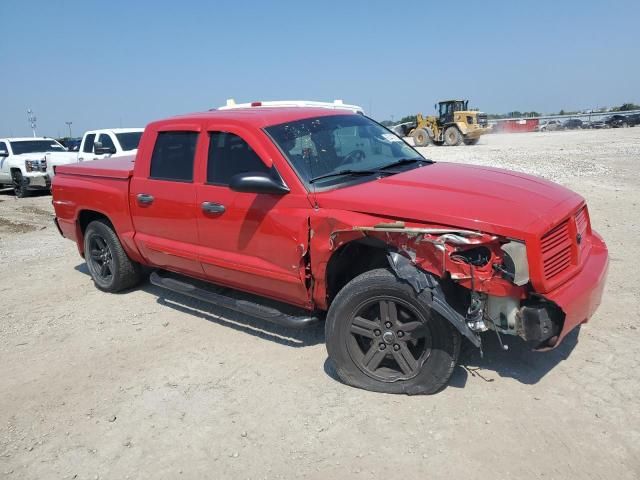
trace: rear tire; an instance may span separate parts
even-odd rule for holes
[[[431,142],[431,138],[426,130],[422,128],[419,128],[413,131],[412,136],[414,140],[414,145],[417,147],[423,147],[428,146]]]
[[[444,133],[444,141],[447,146],[457,146],[463,144],[463,137],[461,133],[456,126],[449,126]]]
[[[134,262],[128,257],[112,227],[109,223],[103,220],[94,220],[87,226],[84,236],[84,251],[86,263],[94,283],[98,289],[108,292],[114,293],[134,286],[140,282],[142,275],[142,268],[138,263]]]
[[[29,196],[29,191],[24,183],[24,179],[20,170],[12,170],[12,184],[14,191],[15,196],[18,198],[24,198]]]
[[[440,390],[450,379],[459,356],[461,337],[448,321],[430,309],[410,285],[400,280],[388,269],[376,269],[364,273],[349,282],[337,295],[330,307],[325,325],[326,345],[330,361],[335,365],[337,375],[346,384],[367,390],[386,393],[433,394]]]

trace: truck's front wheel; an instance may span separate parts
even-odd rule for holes
[[[88,269],[95,284],[101,291],[116,292],[135,286],[140,280],[141,276],[141,266],[128,257],[112,227],[108,222],[101,220],[94,220],[86,227],[84,238],[84,251]]]
[[[443,318],[422,301],[411,286],[400,280],[387,269],[376,269],[358,276],[343,288],[332,302],[326,322],[326,343],[329,356],[341,380],[350,385],[368,390],[387,393],[428,394],[435,393],[447,383],[457,362],[461,341],[459,333]]]
[[[12,184],[14,189],[14,193],[17,198],[23,198],[29,196],[29,191],[26,185],[22,174],[20,170],[12,170]]]

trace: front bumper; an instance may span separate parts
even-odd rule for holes
[[[491,128],[489,127],[483,127],[475,125],[472,127],[468,128],[466,133],[464,134],[465,138],[472,139],[477,139],[481,137],[483,135],[491,132]]]
[[[38,172],[24,172],[23,175],[23,182],[25,186],[29,189],[49,189],[51,185],[51,180],[49,175],[44,173]]]
[[[553,302],[561,308],[565,315],[562,330],[552,345],[550,341],[550,348],[557,346],[567,334],[577,326],[587,322],[594,313],[600,304],[605,284],[608,267],[608,250],[602,238],[596,233],[592,231],[591,240],[591,246],[588,258],[585,261],[580,272],[571,279],[556,289],[544,295],[549,300]]]

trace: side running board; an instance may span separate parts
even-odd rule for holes
[[[319,318],[310,312],[272,300],[217,286],[193,279],[164,271],[153,271],[150,276],[150,281],[153,285],[209,303],[213,304],[289,328],[303,328],[314,325],[319,322]]]

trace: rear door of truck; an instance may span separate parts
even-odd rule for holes
[[[137,155],[134,170],[134,175],[131,181],[129,199],[133,221],[136,232],[136,243],[142,255],[152,265],[176,272],[201,276],[203,272],[197,254],[198,233],[195,213],[196,191],[193,184],[196,155],[200,129],[198,125],[178,123],[174,125],[168,124],[158,128],[151,128],[146,132]]]

